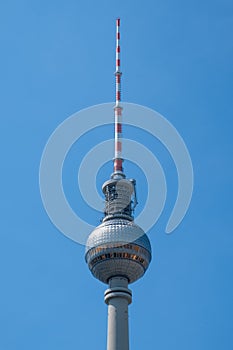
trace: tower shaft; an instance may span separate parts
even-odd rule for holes
[[[131,292],[128,288],[128,280],[123,277],[112,277],[109,282],[109,289],[106,290],[105,295],[105,301],[108,306],[108,322],[107,345],[107,350],[129,350],[129,343],[128,310],[128,306],[132,300],[132,296]]]

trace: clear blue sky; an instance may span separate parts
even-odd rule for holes
[[[104,1],[16,1],[12,0],[0,4],[1,130],[1,231],[0,258],[1,273],[0,294],[0,350],[40,350],[105,349],[107,308],[103,301],[104,285],[92,278],[84,261],[84,248],[61,235],[49,220],[41,202],[38,183],[39,163],[44,146],[51,133],[66,118],[77,111],[95,104],[114,101],[114,74],[115,20],[120,15],[122,22],[122,42],[123,100],[140,104],[156,110],[169,119],[183,137],[192,157],[195,176],[195,187],[191,206],[183,222],[171,236],[165,235],[164,228],[175,200],[177,183],[174,165],[162,146],[156,143],[157,153],[168,179],[168,196],[165,209],[159,221],[149,234],[153,247],[153,261],[144,278],[132,286],[134,300],[130,308],[130,349],[229,350],[233,349],[233,305],[232,162],[232,118],[233,2],[226,0],[212,1],[208,0]],[[79,210],[78,195],[75,203],[76,179],[71,160],[79,159],[74,147],[65,170],[67,193],[74,207]],[[92,223],[100,219],[81,207],[81,214],[89,216]],[[146,135],[141,134],[141,142],[148,143]],[[138,198],[144,198],[142,185]],[[127,131],[133,138],[132,130]]]

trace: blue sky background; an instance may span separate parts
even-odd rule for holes
[[[105,286],[91,277],[84,260],[84,248],[61,235],[50,221],[41,202],[38,181],[39,163],[44,146],[51,133],[66,118],[77,111],[89,106],[114,100],[115,30],[115,18],[121,16],[122,44],[123,100],[147,106],[164,115],[177,129],[184,139],[191,155],[195,176],[195,186],[191,206],[181,225],[169,237],[163,233],[174,203],[177,190],[177,178],[174,165],[165,149],[155,140],[149,140],[148,135],[137,134],[138,140],[154,150],[163,167],[168,181],[168,195],[165,209],[157,224],[149,233],[153,248],[153,260],[144,278],[132,285],[134,302],[130,307],[130,337],[131,349],[198,349],[233,349],[233,303],[232,166],[232,115],[233,3],[227,0],[211,1],[173,1],[169,0],[143,1],[42,1],[3,1],[0,6],[1,127],[1,225],[0,263],[1,269],[0,296],[0,350],[105,349],[107,308],[103,301]],[[67,195],[76,211],[88,217],[91,223],[98,225],[99,218],[84,206],[80,206],[73,162],[80,158],[75,144],[64,167],[64,184]],[[138,182],[138,197],[144,201],[147,188],[144,175],[130,163],[125,163],[127,175],[133,173]],[[110,165],[102,169],[98,182],[104,182],[111,172]],[[99,132],[86,137],[83,147],[95,140],[99,142]],[[108,137],[111,130],[106,128],[100,132],[104,140]],[[135,138],[133,130],[129,128],[123,133],[127,137]]]

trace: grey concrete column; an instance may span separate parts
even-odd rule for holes
[[[108,306],[108,322],[107,345],[107,350],[129,350],[129,341],[128,318],[128,306],[132,300],[132,294],[128,287],[128,280],[123,277],[112,277],[109,282],[109,288],[105,292],[105,301]]]

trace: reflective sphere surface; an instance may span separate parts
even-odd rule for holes
[[[126,276],[130,284],[131,283],[142,277],[148,267],[151,260],[151,246],[148,237],[141,228],[132,221],[114,218],[116,219],[107,220],[97,227],[94,230],[87,239],[86,248],[86,254],[85,258],[89,268],[94,276],[103,282],[108,283],[109,278],[116,276]]]

